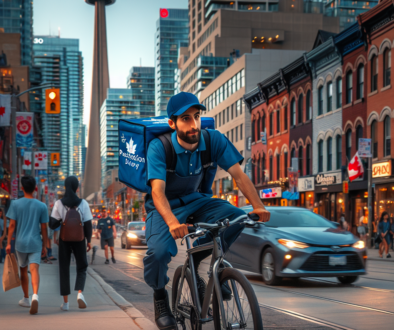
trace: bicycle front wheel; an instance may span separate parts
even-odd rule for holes
[[[213,302],[213,316],[215,329],[229,329],[233,328],[253,330],[259,330],[263,329],[263,324],[259,305],[253,289],[250,283],[242,273],[232,268],[225,268],[221,273],[219,277],[220,283],[221,285],[227,283],[227,284],[231,291],[231,299],[223,302],[225,315],[225,324],[223,324],[218,298],[214,290]]]

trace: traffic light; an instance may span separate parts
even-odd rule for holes
[[[60,166],[60,153],[51,153],[51,166]]]
[[[46,91],[45,112],[49,114],[60,114],[61,110],[60,109],[60,89],[46,89]]]

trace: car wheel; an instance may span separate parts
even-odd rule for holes
[[[269,249],[266,249],[263,255],[262,262],[262,277],[264,281],[267,285],[276,285],[280,283],[281,279],[280,277],[276,276],[275,271],[275,260],[274,253],[272,248],[267,248]]]
[[[338,276],[337,278],[339,282],[341,282],[343,284],[351,284],[358,280],[358,276]]]

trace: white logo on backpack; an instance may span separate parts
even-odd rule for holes
[[[136,151],[136,148],[137,144],[134,144],[134,142],[132,138],[130,138],[130,142],[128,144],[126,141],[126,147],[128,152],[134,155]]]

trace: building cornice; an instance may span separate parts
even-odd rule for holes
[[[364,44],[364,38],[362,32],[358,23],[356,23],[333,38],[336,46],[339,50],[342,55],[343,56],[351,52],[360,47]]]

